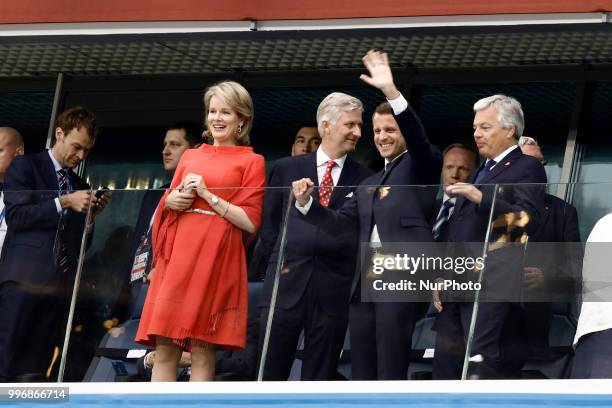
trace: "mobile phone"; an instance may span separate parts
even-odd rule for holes
[[[100,198],[104,195],[105,192],[111,190],[107,187],[105,187],[101,189],[96,191],[95,196],[95,197],[99,199]]]

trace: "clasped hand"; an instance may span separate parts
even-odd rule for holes
[[[314,189],[314,184],[310,178],[303,178],[292,183],[292,190],[295,197],[300,207],[304,207],[308,202]]]
[[[108,203],[111,193],[109,192],[104,192],[100,197],[96,197],[94,192],[90,190],[78,190],[71,193],[60,196],[60,206],[63,208],[68,208],[80,213],[87,213],[91,207],[91,217],[93,218],[102,212]]]
[[[184,211],[190,208],[197,195],[198,196],[204,199],[206,194],[210,194],[207,189],[207,187],[201,175],[189,173],[183,179],[179,185],[174,189],[170,193],[167,197],[165,203],[166,208],[178,211]]]

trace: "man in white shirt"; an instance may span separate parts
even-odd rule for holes
[[[21,134],[15,129],[11,127],[0,127],[0,253],[2,248],[7,231],[6,216],[6,211],[3,198],[3,191],[5,174],[13,159],[16,156],[24,154],[24,143]]]

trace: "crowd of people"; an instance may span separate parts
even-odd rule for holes
[[[276,161],[266,177],[265,159],[249,146],[255,108],[247,90],[235,81],[223,81],[209,87],[204,94],[205,131],[185,121],[167,129],[162,156],[165,170],[173,173],[172,182],[144,196],[135,230],[127,237],[129,264],[116,291],[126,294],[120,319],[129,319],[144,299],[135,341],[153,350],[139,362],[153,381],[176,381],[179,367],[190,366],[190,381],[210,381],[227,367],[241,374],[234,378],[254,380],[259,356],[264,380],[288,380],[302,335],[301,380],[336,380],[348,328],[352,380],[407,380],[416,323],[425,315],[428,305],[421,301],[364,301],[363,289],[368,282],[363,266],[396,243],[417,243],[445,248],[462,243],[506,242],[509,231],[513,242],[580,243],[576,208],[545,191],[544,157],[536,140],[522,134],[526,123],[519,100],[503,95],[493,95],[474,102],[474,139],[476,148],[454,142],[442,151],[430,141],[419,117],[396,86],[386,53],[371,50],[362,58],[367,72],[360,80],[381,92],[381,103],[372,114],[374,144],[385,166],[376,173],[349,157],[361,139],[364,107],[360,99],[335,91],[322,100],[316,112],[316,125],[299,127],[289,157]],[[88,244],[95,231],[95,220],[113,198],[109,191],[93,191],[74,171],[93,147],[99,130],[94,114],[77,106],[61,113],[56,120],[54,145],[47,151],[25,156],[23,141],[17,130],[0,126],[0,176],[4,193],[0,201],[0,382],[48,380],[48,368],[66,318],[83,233]],[[432,290],[432,306],[436,311],[432,379],[519,379],[525,361],[548,348],[551,302],[524,302],[507,299],[477,303]],[[579,379],[612,376],[610,354],[593,359],[594,349],[608,348],[612,322],[599,316],[609,312],[604,303],[597,308],[586,306],[576,338],[577,359],[573,375]],[[541,287],[559,263],[525,257],[518,271],[501,264],[504,258],[491,252],[486,265],[486,282],[491,286],[510,286],[517,278],[522,286]],[[247,276],[264,281],[258,306],[249,308]],[[598,242],[606,240],[604,220],[589,239]],[[442,184],[442,190],[414,188]]]

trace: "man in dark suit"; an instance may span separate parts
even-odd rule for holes
[[[148,281],[147,277],[150,271],[151,261],[151,231],[154,213],[161,197],[171,183],[167,183],[156,189],[148,190],[144,196],[140,208],[139,216],[134,229],[134,240],[132,246],[132,252],[133,256],[130,260],[130,282],[132,286],[132,300],[137,300],[141,291],[143,280]],[[179,122],[172,125],[167,129],[163,143],[162,158],[164,169],[173,175],[184,152],[188,149],[198,147],[203,141],[201,125],[191,122]]]
[[[437,202],[431,219],[433,240],[437,242],[447,242],[448,228],[457,198],[450,198],[443,189],[447,186],[457,183],[463,183],[467,182],[469,175],[478,165],[478,155],[474,149],[460,143],[453,143],[445,148],[442,154],[443,160],[441,176],[442,188],[442,198]],[[433,305],[439,313],[442,309],[442,304],[439,291],[433,290]]]
[[[7,171],[5,200],[7,211],[8,230],[0,261],[0,347],[0,381],[41,380],[51,360],[54,345],[60,332],[69,301],[77,265],[83,234],[91,232],[93,219],[107,204],[107,195],[95,197],[86,182],[73,172],[92,148],[98,131],[94,115],[81,107],[67,109],[57,119],[55,133],[56,142],[51,149],[37,154],[16,157]]]
[[[457,183],[446,187],[446,194],[457,199],[448,230],[448,242],[453,243],[484,243],[488,230],[492,232],[488,242],[496,242],[495,230],[488,223],[495,195],[493,225],[497,228],[505,221],[505,216],[515,214],[529,221],[520,228],[512,226],[514,233],[522,230],[525,236],[533,234],[538,227],[544,205],[544,186],[524,183],[546,183],[546,176],[542,164],[532,157],[522,154],[516,143],[524,128],[524,118],[520,103],[513,98],[501,94],[479,100],[474,106],[474,138],[480,154],[486,158],[486,162],[470,176],[469,183]],[[468,378],[510,378],[518,376],[526,356],[526,349],[520,307],[515,303],[505,302],[480,302],[469,359]],[[461,377],[464,355],[473,307],[473,303],[466,301],[461,303],[453,302],[444,303],[442,312],[438,315],[435,325],[437,333],[433,372],[433,379],[457,379]],[[483,272],[484,281],[483,287],[497,290],[522,284],[522,265],[506,265],[493,250],[489,249]],[[510,230],[509,225],[501,225],[503,231]]]
[[[291,182],[302,177],[313,178],[321,188],[320,200],[331,208],[340,208],[354,192],[354,187],[372,173],[347,155],[354,150],[361,136],[363,105],[358,99],[335,91],[321,102],[317,110],[317,124],[323,141],[314,153],[280,159],[271,170],[265,197],[263,221],[260,237],[261,252],[270,256],[261,301],[261,338],[263,346],[277,262],[283,262],[269,341],[264,369],[264,380],[284,380],[288,378],[295,355],[300,333],[304,329],[304,348],[301,378],[305,380],[334,380],[347,325],[348,306],[347,299],[355,261],[354,256],[357,246],[354,227],[328,233],[303,221],[294,207],[290,211],[286,234],[287,242],[283,256],[278,255],[282,235],[280,230],[288,205]]]
[[[527,300],[523,306],[527,339],[531,353],[536,358],[546,357],[549,352],[549,335],[552,312],[552,301],[567,303],[577,298],[581,291],[582,248],[577,243],[581,242],[579,231],[577,210],[574,206],[551,194],[546,194],[540,226],[530,239],[532,244],[527,253],[524,271],[524,283]],[[544,157],[538,142],[533,138],[526,136],[520,136],[518,144],[524,154],[531,156],[544,163]]]
[[[24,142],[20,133],[15,129],[11,127],[0,127],[0,251],[1,251],[7,231],[6,216],[6,211],[3,199],[4,179],[7,170],[14,157],[24,154]]]
[[[400,242],[432,242],[431,227],[428,220],[434,204],[435,192],[432,188],[414,188],[415,185],[433,185],[438,183],[442,160],[440,150],[430,143],[418,117],[395,86],[387,55],[377,51],[371,51],[362,59],[371,76],[362,75],[361,80],[382,91],[388,101],[377,108],[373,116],[374,142],[381,156],[385,161],[385,169],[364,180],[351,199],[339,209],[327,209],[316,201],[316,194],[312,197],[314,183],[306,177],[292,184],[298,210],[305,215],[304,219],[330,232],[357,227],[360,244],[360,265],[353,272],[350,296],[349,324],[351,337],[352,380],[406,380],[414,326],[420,309],[419,304],[406,302],[362,302],[362,261],[369,262],[373,251],[385,250],[385,244]],[[346,253],[350,248],[343,248],[341,252]]]
[[[478,156],[474,149],[460,143],[453,143],[445,148],[442,154],[443,158],[441,177],[441,181],[443,187],[457,183],[463,183],[467,182],[469,175],[478,166]],[[433,229],[432,230],[434,240],[440,242],[445,242],[448,228],[448,224],[453,212],[456,198],[451,198],[442,190],[443,196],[436,204],[432,220]]]

